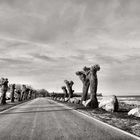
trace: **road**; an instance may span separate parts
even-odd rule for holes
[[[98,122],[79,113],[78,113],[72,109],[68,108],[46,98],[38,98],[33,100],[19,105],[13,108],[8,110],[1,113],[0,114],[0,140],[133,140],[136,138],[134,138],[103,124]]]

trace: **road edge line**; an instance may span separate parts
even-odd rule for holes
[[[140,137],[137,136],[128,132],[118,128],[109,124],[104,122],[97,119],[82,112],[78,110],[76,110],[73,108],[58,102],[50,99],[49,100],[61,105],[69,109],[73,109],[71,110],[73,111],[80,114],[85,116],[91,119],[92,119],[97,122],[101,124],[103,124],[116,130],[130,136],[138,140],[140,140]]]

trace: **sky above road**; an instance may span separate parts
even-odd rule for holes
[[[106,95],[109,94],[129,94],[136,93],[140,95],[140,0],[0,0],[0,66],[1,64],[0,73],[0,77],[8,77],[10,82],[30,84],[35,88],[45,88],[49,91],[61,91],[61,86],[63,86],[65,79],[74,81],[74,91],[82,91],[82,84],[78,77],[75,74],[76,71],[81,70],[85,66],[90,66],[96,64],[100,64],[101,70],[98,72],[99,84],[98,92],[101,92]]]

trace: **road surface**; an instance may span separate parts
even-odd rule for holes
[[[6,111],[0,113],[0,140],[132,140],[136,139],[112,128],[101,123],[97,122],[92,119],[85,116],[79,113],[78,113],[72,109],[68,108],[57,103],[46,98],[38,98],[31,101],[24,103]]]

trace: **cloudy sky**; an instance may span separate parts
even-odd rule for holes
[[[98,72],[99,82],[99,87],[98,92],[102,92],[104,94],[129,94],[136,93],[140,95],[140,0],[0,0],[0,66],[1,64],[0,73],[0,77],[8,77],[10,82],[30,84],[35,88],[45,88],[51,91],[60,91],[65,79],[74,81],[74,91],[81,91],[82,87],[82,84],[79,79],[75,74],[76,71],[80,70],[85,66],[90,66],[96,63],[100,64],[102,70]]]

